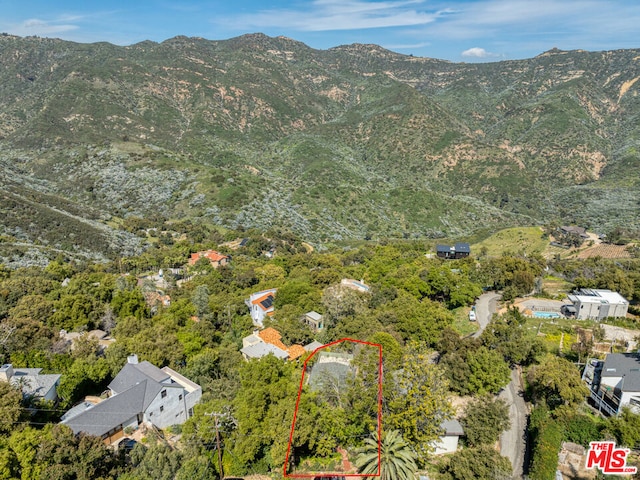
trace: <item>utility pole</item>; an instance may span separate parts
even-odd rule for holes
[[[223,471],[222,458],[222,454],[220,438],[219,431],[219,418],[230,416],[226,413],[212,412],[210,413],[206,413],[203,415],[213,417],[214,421],[214,425],[216,437],[216,443],[218,454],[219,470],[220,480],[223,480],[224,476]]]

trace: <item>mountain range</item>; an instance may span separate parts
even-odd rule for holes
[[[554,222],[575,223],[603,233],[617,226],[640,230],[640,49],[599,52],[550,50],[532,59],[468,64],[402,55],[374,45],[355,44],[318,51],[290,38],[251,34],[223,41],[178,37],[160,43],[146,42],[124,47],[105,43],[81,44],[54,39],[0,35],[0,255],[8,264],[26,256],[35,261],[62,252],[76,257],[104,258],[135,253],[144,248],[144,240],[122,228],[127,219],[140,217],[171,221],[182,219],[233,228],[284,227],[316,245],[359,239],[398,238],[461,238],[507,226]]]

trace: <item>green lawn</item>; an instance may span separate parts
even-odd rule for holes
[[[523,251],[528,254],[545,252],[550,240],[542,238],[544,233],[540,227],[515,227],[498,231],[498,232],[472,246],[472,251],[477,256],[481,255],[485,248],[487,256],[496,257],[500,256],[505,252],[513,252],[518,253]]]
[[[543,290],[556,298],[559,295],[567,294],[573,289],[574,285],[570,282],[558,277],[551,275],[546,275],[543,279]]]
[[[470,307],[461,307],[454,310],[455,320],[452,326],[452,328],[460,334],[460,335],[465,336],[475,333],[478,329],[478,323],[469,320],[469,316]]]

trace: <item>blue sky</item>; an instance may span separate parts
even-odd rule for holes
[[[554,47],[562,49],[604,50],[626,48],[640,48],[640,2],[636,0],[318,0],[285,1],[281,0],[244,1],[194,0],[118,0],[105,2],[68,0],[0,0],[0,31],[22,36],[35,35],[84,42],[106,41],[121,45],[128,45],[145,40],[162,41],[177,35],[196,36],[214,40],[224,39],[247,33],[262,32],[272,36],[282,35],[301,41],[314,48],[323,49],[350,43],[374,43],[400,53],[459,61],[491,61],[532,57]]]

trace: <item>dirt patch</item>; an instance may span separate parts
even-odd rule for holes
[[[562,472],[562,478],[568,480],[588,480],[595,479],[597,475],[597,469],[588,470],[585,468],[586,462],[586,449],[580,445],[568,442],[564,442],[559,454],[558,471]]]
[[[601,324],[605,332],[605,339],[614,342],[621,344],[626,345],[628,352],[635,351],[637,348],[638,343],[636,339],[640,338],[640,331],[627,329],[620,327],[605,324]]]

